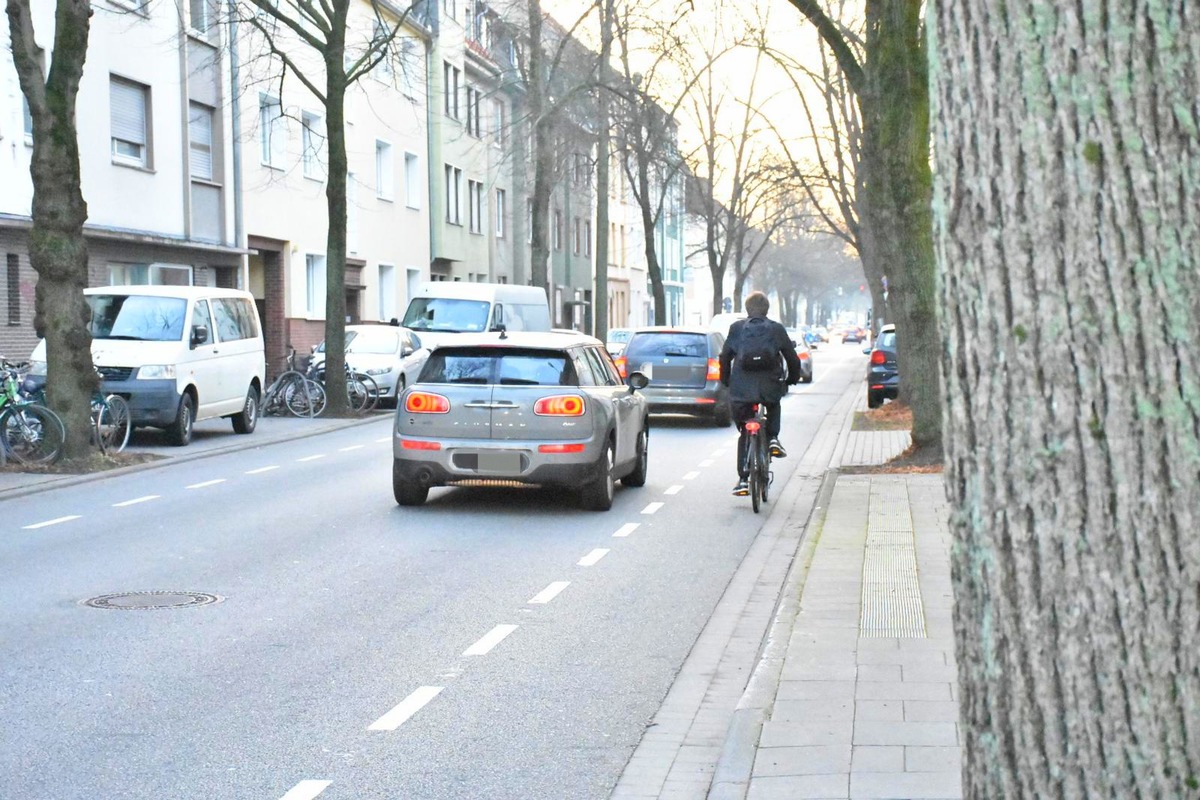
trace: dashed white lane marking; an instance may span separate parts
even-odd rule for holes
[[[679,493],[684,487],[681,485],[673,485],[665,490],[664,493],[666,495],[674,495]]]
[[[683,480],[693,480],[699,476],[700,472],[696,471],[692,471],[687,473],[683,476]]]
[[[578,561],[576,565],[588,567],[593,566],[600,561],[603,557],[609,553],[609,549],[604,549],[596,548],[587,555]]]
[[[542,591],[529,600],[527,604],[547,604],[566,588],[570,583],[566,581],[557,581],[550,584]]]
[[[626,523],[613,534],[614,537],[627,537],[639,527],[640,523]]]
[[[359,444],[341,448],[340,447],[339,452],[348,452],[363,448],[365,445]]]
[[[279,468],[278,465],[272,465],[249,470],[243,474],[250,475],[254,475],[263,473],[274,470]]]
[[[23,529],[28,530],[38,529],[66,522],[81,518],[81,515],[69,515],[34,524],[23,526]]]
[[[321,794],[333,782],[326,780],[303,780],[285,794],[280,800],[311,800]]]
[[[645,507],[641,512],[642,514],[649,515],[655,513],[665,505],[663,502],[652,502]]]
[[[112,504],[112,507],[126,507],[150,501],[159,498],[159,495],[148,495]]]
[[[376,443],[380,443],[389,442],[392,440],[392,436],[386,436],[375,440]]]
[[[376,731],[393,731],[403,724],[422,708],[434,699],[445,688],[438,686],[421,686],[400,703],[369,726],[367,730]]]
[[[297,462],[307,462],[317,460],[325,457],[325,454],[316,454],[296,459]]]
[[[463,656],[480,656],[488,653],[505,638],[519,627],[516,625],[507,624],[509,625],[498,625],[491,631],[465,651],[464,650]]]
[[[717,450],[712,453],[711,458],[718,458],[724,455],[725,451],[723,450]]]
[[[713,462],[711,459],[707,459],[699,462],[699,466],[703,467],[707,467],[712,466]]]
[[[225,482],[227,479],[222,478],[218,479],[214,479],[186,486],[185,488],[191,490],[203,488]]]

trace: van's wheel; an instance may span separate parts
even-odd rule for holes
[[[394,499],[401,506],[418,506],[423,504],[428,497],[429,487],[419,483],[413,483],[401,474],[398,461],[394,459],[393,464],[392,479]]]
[[[249,434],[255,430],[259,414],[259,394],[257,388],[252,384],[248,389],[243,411],[232,417],[233,430],[238,434]]]
[[[581,491],[581,504],[584,509],[599,511],[607,511],[612,507],[615,491],[615,455],[614,446],[611,441],[607,445],[597,466],[600,473],[593,481],[585,485]]]
[[[191,442],[194,422],[194,402],[191,395],[185,391],[180,400],[178,411],[175,421],[166,428],[167,437],[170,444],[177,446],[186,446]]]

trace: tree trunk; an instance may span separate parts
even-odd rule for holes
[[[955,505],[953,563],[967,798],[1192,798],[1200,791],[1200,536],[1200,370],[1194,336],[1200,308],[1200,169],[1196,109],[1200,63],[1200,22],[1186,0],[1146,4],[1107,17],[1088,4],[1014,0],[940,0],[930,11],[937,167],[936,226],[942,297],[948,493]]]
[[[599,128],[597,132],[596,183],[596,215],[594,279],[595,289],[593,296],[593,336],[606,342],[608,329],[608,266],[609,262],[608,231],[610,222],[608,197],[610,181],[610,99],[607,88],[610,83],[610,62],[613,37],[613,0],[604,0],[600,5],[601,45],[598,75],[600,86],[597,101]]]
[[[533,285],[545,288],[552,305],[555,299],[550,284],[548,232],[548,221],[554,164],[548,140],[550,132],[546,109],[546,79],[542,46],[542,30],[543,16],[539,0],[528,0],[528,15],[529,25],[527,99],[533,146],[531,158],[534,174],[532,198],[531,263],[531,276]],[[561,310],[556,308],[552,314],[552,321]]]
[[[33,185],[32,224],[29,241],[30,262],[38,277],[35,293],[35,331],[47,341],[47,402],[63,419],[66,430],[64,458],[70,462],[90,456],[90,398],[98,383],[91,354],[90,312],[82,294],[88,283],[88,253],[83,231],[88,209],[82,195],[76,123],[76,98],[87,50],[91,11],[87,0],[59,0],[56,8],[54,49],[48,80],[44,75],[27,1],[9,0],[6,9],[9,18],[13,56],[23,94],[28,102],[33,123],[33,152],[30,170]]]
[[[656,228],[651,202],[649,173],[652,167],[649,156],[647,143],[640,141],[641,146],[637,148],[636,156],[638,171],[637,179],[639,188],[638,197],[643,229],[644,248],[647,264],[647,271],[654,300],[654,325],[663,325],[667,323],[665,292],[660,262],[657,255],[656,240]],[[659,191],[666,191],[666,187],[662,186]]]
[[[329,171],[326,189],[328,220],[326,259],[325,359],[326,415],[334,417],[347,416],[350,412],[345,380],[345,324],[346,308],[345,285],[348,216],[347,203],[348,161],[345,130],[345,109],[346,79],[344,65],[344,23],[340,43],[336,43],[332,36],[326,54],[326,101]],[[339,0],[338,6],[347,5],[347,0]]]

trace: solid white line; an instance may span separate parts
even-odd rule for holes
[[[348,452],[363,448],[365,445],[358,444],[360,445],[354,445],[342,448],[339,449],[339,452]]]
[[[548,603],[568,586],[570,582],[564,581],[553,582],[542,591],[529,600],[527,604],[544,604]]]
[[[674,495],[679,493],[684,487],[681,485],[673,485],[665,490],[664,493],[666,495]]]
[[[613,534],[614,537],[626,537],[639,527],[640,523],[626,523]]]
[[[432,686],[423,686],[413,692],[399,704],[369,726],[367,730],[378,731],[391,731],[396,729],[432,700],[442,691],[444,687]]]
[[[651,502],[640,512],[647,515],[656,513],[661,508],[665,505],[663,502]]]
[[[156,499],[160,497],[159,495],[149,495],[112,504],[112,507],[125,507],[134,505]]]
[[[696,471],[692,471],[687,473],[683,476],[683,480],[692,480],[699,476],[700,472]]]
[[[321,794],[332,782],[327,780],[303,780],[285,794],[280,800],[311,800]]]
[[[225,482],[226,479],[220,478],[222,479],[215,479],[190,485],[186,486],[187,489],[196,489],[203,488]]]
[[[593,566],[600,561],[603,557],[609,553],[609,549],[599,549],[599,548],[592,551],[578,562],[576,565],[588,567]]]
[[[485,655],[505,638],[519,627],[516,625],[497,625],[495,628],[465,651],[463,656],[478,656]]]
[[[707,467],[712,466],[713,460],[707,459],[699,462],[699,467]]]
[[[69,515],[34,524],[24,526],[23,529],[28,530],[38,529],[70,521],[81,518],[81,515]]]
[[[325,454],[318,454],[296,459],[297,462],[305,462],[317,460],[325,457]]]
[[[263,473],[274,470],[279,468],[278,465],[271,465],[250,470],[245,472],[244,474],[249,475],[254,475]]]

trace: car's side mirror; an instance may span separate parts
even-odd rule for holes
[[[646,388],[650,382],[650,378],[646,375],[644,373],[635,371],[629,377],[627,382],[631,389],[632,390],[641,390]]]
[[[192,328],[190,344],[190,348],[194,349],[198,346],[206,343],[209,338],[209,332],[207,327],[203,325],[194,325]]]
[[[404,358],[408,357],[412,355],[414,351],[412,347],[405,345],[402,349],[401,353],[401,357]]]
[[[864,353],[862,354],[870,354],[872,350],[873,349],[869,346],[863,348],[862,352]]]

